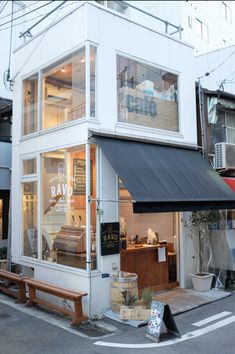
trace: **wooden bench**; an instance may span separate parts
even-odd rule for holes
[[[29,290],[29,297],[26,306],[32,306],[35,304],[37,304],[48,307],[55,310],[60,312],[73,318],[71,325],[77,325],[84,321],[85,321],[89,318],[83,315],[82,302],[82,297],[88,294],[84,292],[77,292],[62,288],[40,281],[30,278],[25,278],[24,281],[27,285]],[[38,298],[36,294],[36,290],[43,292],[65,299],[69,300],[74,302],[74,311],[66,309],[61,306],[58,306],[54,304]]]
[[[8,280],[8,281],[18,285],[19,286],[19,290],[17,291],[15,291],[9,288],[8,286],[0,285],[0,290],[5,293],[18,299],[17,300],[16,302],[26,302],[26,294],[25,287],[24,278],[19,275],[20,274],[13,273],[9,271],[0,269],[0,279]]]

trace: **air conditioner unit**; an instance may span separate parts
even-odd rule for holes
[[[223,143],[219,143],[215,144],[215,169],[235,169],[235,144],[233,144],[222,142]]]

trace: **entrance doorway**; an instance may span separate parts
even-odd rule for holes
[[[130,194],[125,188],[119,188],[120,206],[119,210],[120,220],[120,228],[122,241],[121,258],[121,271],[124,271],[136,273],[138,277],[138,287],[141,289],[149,287],[155,290],[162,290],[178,286],[178,260],[179,248],[178,213],[171,212],[165,213],[152,213],[134,214]]]

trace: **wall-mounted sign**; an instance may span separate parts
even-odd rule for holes
[[[85,195],[86,193],[86,160],[84,159],[74,159],[73,162],[73,170],[74,184],[73,193],[76,195]],[[92,187],[92,161],[90,161],[90,182],[91,180],[90,194],[93,194]]]
[[[103,256],[107,255],[118,254],[120,251],[120,243],[119,226],[119,222],[112,222],[108,223],[101,223],[101,255]]]

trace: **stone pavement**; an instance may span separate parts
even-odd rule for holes
[[[191,310],[195,308],[215,301],[226,297],[232,294],[231,293],[223,290],[215,290],[215,289],[203,292],[196,291],[192,289],[175,288],[165,291],[159,293],[154,296],[154,300],[168,304],[170,306],[172,314],[175,315]]]

